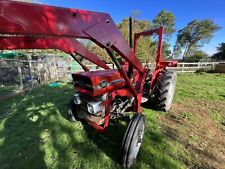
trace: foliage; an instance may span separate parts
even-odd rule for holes
[[[219,47],[217,47],[217,53],[212,56],[212,59],[217,60],[225,60],[225,43],[221,43]]]
[[[152,23],[153,21],[153,27],[157,28],[162,26],[165,27],[165,34],[167,37],[167,38],[172,35],[175,31],[175,27],[174,29],[175,23],[175,17],[173,13],[165,10],[163,10],[153,19]]]
[[[204,61],[208,61],[209,59],[208,55],[204,52],[200,50],[196,50],[198,51],[194,51],[192,55],[188,57],[183,58],[184,61],[187,62],[197,62]]]
[[[137,55],[141,62],[145,62],[150,56],[152,60],[154,59],[154,55],[156,47],[155,48],[155,43],[152,42],[151,38],[147,37],[143,38],[140,38],[138,48]],[[133,19],[133,36],[134,34],[134,33],[143,32],[141,31],[149,30],[151,26],[151,24],[149,21],[143,20],[139,20],[135,19],[134,21]],[[128,43],[129,43],[129,20],[128,18],[124,18],[122,22],[118,24],[118,27],[121,32]]]
[[[175,23],[175,17],[173,13],[165,10],[162,10],[153,20],[153,27],[156,28],[163,26],[165,28],[165,32],[164,36],[165,36],[163,44],[163,57],[165,58],[169,58],[171,55],[171,51],[169,50],[170,44],[167,42],[172,34],[175,32],[175,27],[174,29]]]
[[[162,50],[163,53],[162,54],[164,59],[170,59],[171,57],[171,50],[169,49],[170,45],[168,42],[164,41],[163,44],[163,52]]]
[[[92,43],[88,48],[88,49],[94,53],[95,54],[97,54],[95,55],[99,57],[106,63],[111,63],[112,62],[110,57],[106,51],[106,50]]]
[[[153,40],[149,37],[144,37],[139,40],[138,47],[137,55],[140,61],[144,62],[150,58],[151,62],[155,60],[155,57],[157,49],[157,41],[151,41]],[[167,38],[175,31],[174,27],[174,23],[175,19],[174,15],[170,12],[163,10],[156,17],[153,21],[154,23],[154,27],[158,27],[163,26],[166,28],[166,34]],[[133,35],[134,37],[134,33],[140,32],[151,29],[151,24],[149,21],[143,20],[133,19]],[[92,43],[87,47],[103,60],[108,63],[112,61],[111,60],[105,50],[104,50],[97,46]],[[129,43],[129,20],[130,19],[126,18],[122,20],[122,22],[118,24],[118,27],[121,32],[128,43]],[[169,43],[165,42],[164,41],[163,48],[163,56],[167,57],[169,56],[171,52],[169,49]],[[134,18],[138,18],[140,16],[140,12],[136,10],[131,12]]]
[[[136,33],[141,32],[145,30],[150,29],[151,23],[149,21],[143,20],[135,20],[137,19],[133,20],[133,34]],[[120,31],[123,35],[127,42],[129,43],[129,18],[126,18],[122,20],[122,22],[117,25]]]
[[[86,39],[76,39],[90,51],[100,58],[106,63],[111,63],[111,59],[107,52],[106,51],[106,50],[100,47],[91,41]],[[86,63],[90,64],[92,62],[87,61],[89,60],[83,59],[82,58],[82,62],[85,64]]]
[[[212,37],[213,37],[213,33],[220,29],[220,27],[214,23],[214,21],[207,19],[200,21],[196,19],[196,20],[191,21],[187,26],[182,29],[178,31],[177,39],[175,47],[175,51],[177,51],[181,48],[184,48],[184,52],[183,56],[186,57],[190,55],[190,51],[194,49],[194,50],[202,44],[205,43],[209,42]]]

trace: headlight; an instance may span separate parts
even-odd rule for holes
[[[100,102],[90,102],[87,104],[87,108],[89,113],[94,114],[101,112],[103,109],[102,105],[100,104],[102,104],[101,100]]]

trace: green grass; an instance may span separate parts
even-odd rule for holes
[[[0,103],[0,169],[6,169],[31,168],[35,169],[52,168],[80,168],[84,169],[113,168],[118,169],[122,167],[116,162],[119,160],[119,151],[122,138],[126,128],[125,124],[121,122],[112,123],[105,134],[99,134],[88,126],[84,126],[79,123],[72,123],[67,120],[66,115],[67,104],[73,94],[72,86],[64,83],[61,87],[49,88],[47,85],[33,90],[31,94],[18,106],[16,105],[24,96],[18,96],[14,98]],[[165,134],[164,130],[159,124],[159,118],[168,114],[143,108],[147,121],[144,142],[141,148],[137,163],[133,168],[160,169],[178,169],[187,168],[193,158],[183,145],[178,141],[169,139]],[[200,99],[207,99],[225,101],[224,88],[225,76],[209,74],[200,75],[192,74],[185,74],[178,76],[177,92],[175,98],[175,103],[186,103],[187,98]],[[192,121],[192,115],[188,114],[184,114],[185,118]]]
[[[176,91],[175,101],[177,102],[181,102],[191,98],[191,99],[195,100],[199,99],[206,100],[215,100],[224,101],[225,97],[225,75],[223,74],[208,74],[204,73],[198,74],[191,73],[189,74],[178,74],[178,81]]]
[[[221,112],[215,111],[214,112],[210,112],[210,117],[215,121],[218,123],[224,123],[225,125],[225,111],[222,115]]]
[[[3,96],[7,94],[13,93],[14,92],[20,89],[19,88],[18,86],[3,86],[5,87],[0,86],[0,95]]]
[[[181,118],[191,121],[195,120],[194,119],[193,114],[188,112],[182,112],[181,114]]]

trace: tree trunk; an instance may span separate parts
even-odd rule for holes
[[[185,48],[183,56],[183,61],[186,56],[187,58],[187,54],[190,48],[190,44],[187,42],[185,46]]]

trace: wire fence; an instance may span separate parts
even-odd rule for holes
[[[36,61],[30,60],[25,60],[5,59],[1,59],[0,62],[0,84],[2,85],[9,86],[14,84],[15,85],[20,85],[20,88],[22,88],[28,84],[32,82],[35,83],[40,83],[42,84],[47,82],[52,79],[57,79],[57,75],[56,72],[57,68],[55,63],[53,62]]]

